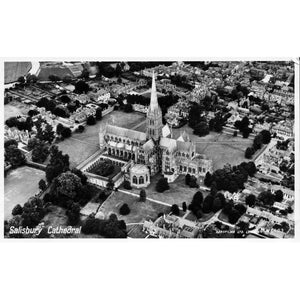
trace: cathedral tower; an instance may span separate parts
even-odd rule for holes
[[[154,141],[158,141],[160,137],[162,134],[162,129],[163,125],[162,120],[162,113],[161,109],[158,104],[156,88],[154,71],[153,73],[152,80],[151,98],[150,103],[148,110],[147,117],[147,130],[146,134],[148,139],[152,138]]]

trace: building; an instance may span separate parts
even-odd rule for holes
[[[130,182],[132,187],[138,188],[142,188],[147,187],[150,183],[150,174],[149,170],[145,165],[137,164],[130,169]]]
[[[203,155],[196,153],[196,147],[194,142],[190,140],[189,136],[185,133],[176,140],[169,136],[168,130],[163,130],[162,115],[161,109],[158,104],[155,79],[153,72],[150,104],[147,113],[147,128],[145,133],[112,125],[108,125],[100,130],[99,135],[100,147],[109,157],[121,159],[125,161],[131,160],[135,164],[141,164],[146,166],[149,170],[149,174],[153,175],[160,172],[166,176],[169,181],[173,181],[179,174],[185,174],[190,173],[198,178],[204,176],[207,171],[212,171],[212,161],[208,159]]]
[[[145,221],[143,225],[143,230],[152,236],[163,238],[196,238],[200,231],[200,227],[195,223],[186,219],[177,216],[171,215],[164,215],[160,217],[154,222],[150,221]]]

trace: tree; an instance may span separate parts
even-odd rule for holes
[[[240,214],[238,210],[234,208],[231,208],[233,209],[229,212],[228,216],[228,220],[230,224],[235,224],[238,220],[240,218]]]
[[[192,188],[198,188],[199,186],[197,182],[197,178],[195,176],[191,176],[189,182],[189,186]]]
[[[7,139],[4,143],[4,147],[5,149],[12,145],[16,146],[17,147],[18,146],[18,142],[16,140],[12,139],[8,140]]]
[[[25,80],[24,76],[21,76],[18,78],[18,82],[22,84],[25,84]]]
[[[79,94],[86,93],[89,91],[89,86],[85,81],[79,80],[75,85],[75,92]]]
[[[275,201],[278,202],[282,202],[283,198],[283,194],[282,190],[277,190],[275,193]]]
[[[127,180],[125,180],[124,183],[124,188],[128,190],[131,190],[132,188],[130,182]]]
[[[93,115],[89,115],[87,119],[87,125],[95,125],[96,124],[96,120],[94,116]]]
[[[263,143],[263,139],[261,134],[257,134],[259,135],[256,135],[253,142],[253,146],[254,150],[262,149],[261,148],[261,147]]]
[[[80,188],[81,190],[82,186],[81,180],[78,176],[73,173],[69,171],[68,171],[64,173],[63,173],[57,177],[55,189],[57,195],[64,195],[71,199],[75,199]]]
[[[260,133],[260,134],[262,137],[262,143],[264,144],[268,144],[271,140],[271,135],[270,131],[266,130],[262,130]]]
[[[199,123],[200,116],[202,112],[200,105],[196,104],[195,104],[190,108],[189,115],[189,125],[192,129],[193,128]]]
[[[96,109],[96,120],[101,120],[102,118],[102,110],[100,107]]]
[[[25,155],[23,154],[21,150],[16,147],[18,146],[13,145],[9,145],[5,150],[5,160],[9,162],[12,166],[13,167],[17,167],[23,165],[26,161]]]
[[[62,132],[65,127],[60,123],[58,123],[56,127],[56,133],[59,135],[61,135]]]
[[[191,176],[188,172],[185,176],[185,184],[188,185],[189,185],[191,177]]]
[[[140,200],[141,202],[145,202],[146,200],[146,193],[145,189],[142,189],[140,192]]]
[[[269,191],[264,191],[259,194],[257,200],[261,202],[266,205],[272,206],[273,205],[275,200],[275,196],[271,193],[271,191],[267,190]]]
[[[61,151],[59,151],[57,146],[55,145],[50,148],[50,163],[47,165],[46,170],[46,178],[48,182],[52,182],[52,180],[63,172],[65,172],[70,169],[69,168],[69,157],[67,154],[63,155]]]
[[[197,191],[194,195],[191,204],[190,203],[189,208],[197,218],[200,218],[202,215],[202,209],[203,199],[203,195],[201,191]]]
[[[202,209],[204,213],[208,213],[212,211],[213,208],[214,198],[211,194],[207,195],[203,202],[203,204]]]
[[[125,203],[120,207],[119,211],[120,215],[123,215],[124,216],[129,214],[130,213],[130,209],[127,203]]]
[[[209,128],[207,122],[203,121],[199,123],[194,127],[194,131],[193,133],[201,137],[201,136],[205,136],[205,135],[209,134]]]
[[[42,179],[40,180],[38,186],[39,184],[39,190],[40,188],[43,192],[47,187],[46,183],[44,179]]]
[[[238,191],[239,187],[237,182],[232,180],[229,182],[228,188],[227,188],[230,193],[233,193]]]
[[[43,141],[36,139],[36,145],[35,143],[33,150],[32,148],[31,158],[33,162],[42,163],[45,161],[49,154],[49,146]]]
[[[32,117],[39,114],[39,112],[38,111],[34,109],[30,109],[27,114],[28,114],[28,116]]]
[[[168,178],[160,178],[157,183],[156,186],[156,191],[161,193],[164,192],[164,191],[169,189],[169,185],[167,179]]]
[[[66,118],[70,116],[69,112],[66,107],[59,105],[58,107],[57,105],[53,111],[53,115],[54,114],[59,117]]]
[[[79,177],[81,181],[82,185],[86,185],[87,183],[88,178],[87,177],[81,170],[74,168],[71,171],[71,172]]]
[[[8,119],[5,121],[5,123],[6,125],[11,128],[12,127],[17,127],[19,122],[17,118],[16,117],[12,117]]]
[[[186,212],[187,208],[187,206],[186,202],[183,202],[182,204],[182,208],[183,212]]]
[[[245,129],[242,134],[243,138],[248,138],[250,134],[250,133],[249,129]]]
[[[223,208],[226,202],[224,195],[221,193],[217,193],[214,198],[212,207],[212,211],[215,212],[216,212]]]
[[[73,201],[71,205],[70,203],[70,207],[67,209],[66,214],[68,217],[69,224],[74,226],[74,225],[78,224],[78,223],[80,219],[80,212],[81,208],[79,204],[74,202]]]
[[[251,147],[247,147],[247,149],[245,151],[245,158],[250,159],[251,159],[251,158],[254,153],[254,149]]]
[[[208,187],[210,187],[212,183],[212,174],[211,176],[210,172],[207,172],[204,179],[204,184]]]
[[[19,215],[22,215],[23,211],[22,206],[19,204],[18,204],[13,208],[12,213],[13,216]]]
[[[68,96],[64,94],[65,95],[62,95],[59,99],[60,101],[66,104],[71,102],[71,99],[68,97],[70,96]]]
[[[28,74],[26,78],[26,82],[30,84],[32,83],[36,83],[38,80],[37,76],[33,74]]]
[[[237,204],[236,204],[234,208],[238,211],[240,215],[242,215],[246,213],[247,209],[243,204],[239,203]]]
[[[53,128],[50,124],[46,124],[45,128],[43,129],[40,127],[38,127],[37,131],[36,138],[42,141],[48,142],[50,144],[52,143],[55,137],[55,132],[54,134]]]
[[[201,207],[203,203],[203,195],[201,191],[197,191],[194,195],[191,203],[194,207],[195,206]]]
[[[171,213],[174,215],[179,216],[180,212],[179,208],[177,204],[173,204],[171,208]]]
[[[253,207],[255,205],[256,201],[256,196],[252,194],[251,194],[247,196],[245,200],[245,202],[248,206]]]
[[[129,113],[133,111],[133,108],[131,103],[127,103],[124,107],[124,112]]]
[[[72,134],[72,132],[70,128],[68,127],[64,127],[61,132],[61,136],[64,138],[67,138],[71,136]]]

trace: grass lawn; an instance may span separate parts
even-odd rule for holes
[[[213,212],[209,212],[211,213],[203,214],[202,218],[198,219],[199,222],[205,222],[212,218],[214,215],[214,213]],[[197,219],[195,215],[191,212],[189,212],[189,214],[184,218],[191,221],[196,221]]]
[[[152,177],[151,176],[151,181],[150,185],[146,189],[147,197],[170,204],[171,205],[176,204],[181,207],[182,202],[186,202],[188,206],[197,190],[196,188],[191,188],[185,184],[185,175],[180,175],[173,183],[169,183],[170,189],[165,191],[162,193],[158,193],[155,188],[157,181],[163,176],[158,174]],[[139,195],[140,191],[139,189],[134,189],[134,188],[130,191],[138,195]],[[202,191],[204,197],[207,195]]]
[[[244,161],[248,161],[244,156],[245,151],[247,147],[252,146],[253,140],[251,139],[244,139],[241,137],[236,137],[223,133],[210,132],[210,134],[206,136],[202,137],[197,136],[193,134],[193,129],[186,125],[181,128],[177,129],[173,129],[173,137],[177,139],[184,130],[190,135],[190,138],[196,142],[196,146],[198,154],[205,154],[209,158],[213,160],[213,169],[215,170],[223,167],[227,163],[234,165],[239,164]]]
[[[62,152],[69,155],[70,163],[70,167],[72,168],[77,166],[93,154],[99,149],[98,145],[93,145],[82,142],[74,138],[75,134],[70,138],[66,139],[63,141],[58,143],[57,145]]]
[[[4,65],[4,83],[6,84],[17,81],[17,79],[21,76],[25,76],[30,70],[32,66],[32,63],[30,62],[26,62],[22,61],[24,62],[5,62]]]
[[[102,120],[97,122],[97,124],[92,126],[86,126],[84,132],[80,133],[73,133],[71,137],[60,142],[58,144],[59,149],[64,153],[69,155],[71,167],[74,167],[78,165],[89,157],[99,149],[99,132],[100,126],[104,126],[108,123],[125,128],[131,128],[135,126],[144,121],[145,117],[144,115],[137,113],[125,113],[121,111],[114,111],[107,115],[105,115]]]
[[[67,226],[68,224],[68,218],[66,214],[66,209],[60,207],[55,205],[52,205],[49,207],[50,211],[42,220],[41,222],[44,222],[46,227],[51,226],[55,227],[60,226]]]
[[[30,107],[22,103],[15,101],[13,101],[8,104],[5,104],[4,107],[4,117],[5,121],[11,117],[16,117],[19,115],[27,115],[29,108]]]
[[[155,220],[160,212],[165,213],[170,213],[170,207],[156,203],[147,200],[144,202],[139,202],[139,197],[137,197],[120,192],[116,192],[104,202],[100,208],[100,211],[106,216],[108,216],[112,213],[116,214],[119,220],[125,220],[126,224],[131,223],[142,223],[146,220],[150,219]],[[124,216],[119,214],[119,208],[125,203],[127,203],[131,211],[128,215]]]
[[[14,207],[18,204],[23,205],[30,197],[35,195],[39,190],[38,185],[39,179],[45,179],[45,175],[44,171],[36,169],[26,166],[9,171],[4,180],[4,218],[7,219],[11,218],[11,212]]]

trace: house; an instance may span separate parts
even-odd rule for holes
[[[149,234],[161,238],[196,238],[200,231],[200,226],[196,223],[180,217],[172,215],[163,215],[154,222],[150,220],[144,222],[143,226],[143,230]]]

